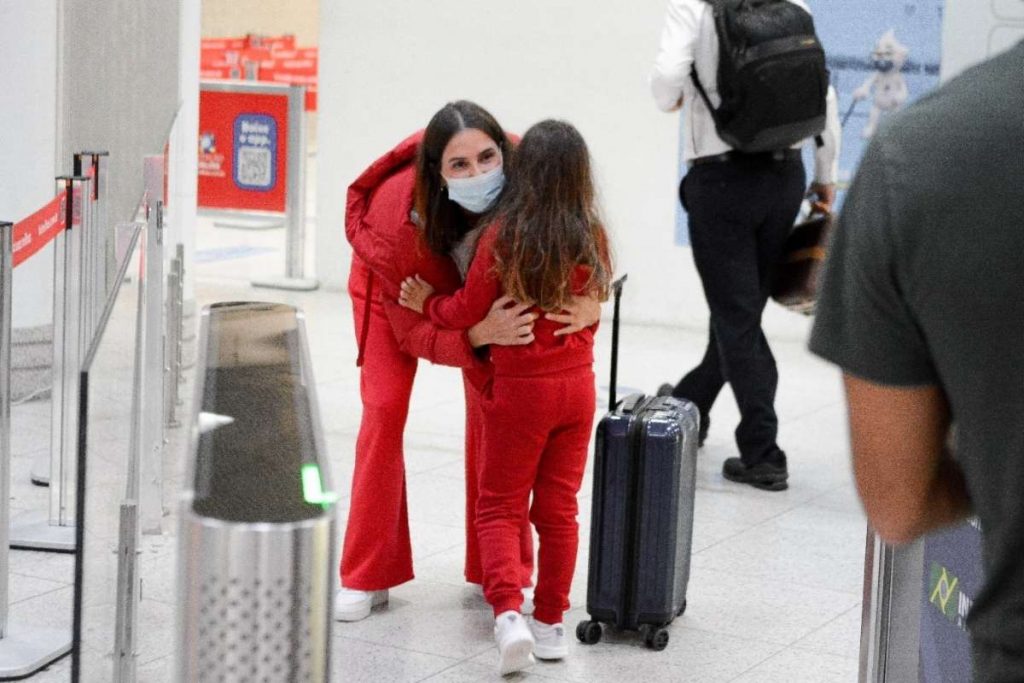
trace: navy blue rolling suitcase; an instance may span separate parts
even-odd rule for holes
[[[665,627],[685,610],[691,551],[699,413],[694,404],[669,397],[650,397],[634,393],[615,405],[618,335],[618,311],[623,278],[614,284],[615,306],[610,412],[600,421],[596,432],[587,605],[590,618],[577,624],[577,638],[587,645],[600,641],[603,623],[622,630],[638,630],[648,648],[664,650],[670,637]]]

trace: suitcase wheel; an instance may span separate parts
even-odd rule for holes
[[[645,644],[649,648],[656,651],[661,651],[665,649],[669,641],[669,633],[667,629],[663,628],[659,628],[649,624],[640,625],[639,633]]]
[[[583,620],[577,625],[576,632],[577,637],[580,642],[585,644],[592,645],[598,643],[602,636],[602,628],[600,622],[595,621]]]

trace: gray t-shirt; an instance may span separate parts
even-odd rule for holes
[[[978,681],[1024,681],[1024,48],[1024,43],[968,71],[899,114],[873,138],[848,195],[832,243],[810,345],[811,351],[840,366],[845,372],[886,386],[940,385],[947,396],[957,428],[957,458],[965,473],[972,502],[983,528],[986,581],[969,618]]]

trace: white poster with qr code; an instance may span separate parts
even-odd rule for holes
[[[238,187],[249,190],[266,191],[274,187],[277,173],[277,121],[270,116],[259,114],[242,114],[235,119],[234,126],[235,149],[234,180]]]

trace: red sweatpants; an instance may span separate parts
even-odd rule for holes
[[[484,400],[484,444],[477,512],[477,527],[484,573],[484,592],[496,615],[508,610],[519,610],[523,599],[519,586],[521,555],[516,532],[527,518],[535,527],[539,536],[538,575],[534,596],[534,618],[547,624],[560,623],[569,607],[569,594],[575,568],[578,545],[577,497],[586,464],[596,402],[594,377],[591,365],[574,371],[536,377],[495,377],[490,396]]]
[[[404,462],[403,436],[418,359],[401,351],[381,304],[373,301],[363,364],[360,375],[360,391],[363,409],[356,447],[351,500],[340,569],[342,586],[366,591],[390,588],[413,578],[412,555],[409,531]],[[477,466],[480,443],[481,421],[479,392],[466,381],[466,411],[467,533],[465,575],[468,581],[479,583],[481,575],[475,520],[477,488]],[[523,585],[528,585],[533,566],[532,539],[528,521],[524,521],[520,536],[523,540]],[[353,301],[356,336],[362,333],[365,300],[356,297]]]
[[[483,397],[480,392],[464,375],[464,380],[466,403],[465,447],[466,507],[466,553],[464,574],[468,583],[484,584],[477,525],[477,511],[479,492],[479,482],[484,461],[482,456],[483,440]],[[531,586],[534,563],[534,546],[531,526],[529,520],[524,518],[520,527],[519,539],[520,561],[520,586],[525,587]]]

